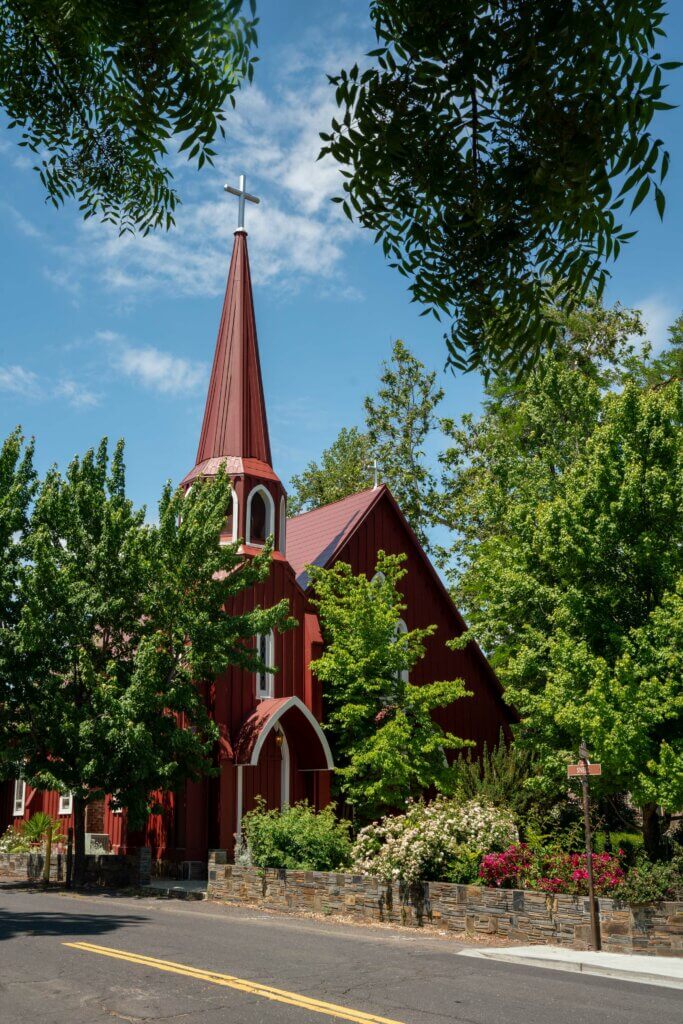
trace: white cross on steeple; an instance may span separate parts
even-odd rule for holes
[[[366,467],[373,471],[374,479],[374,484],[373,489],[378,489],[379,485],[379,466],[377,458],[375,456],[372,463]]]
[[[246,192],[245,188],[246,182],[246,175],[240,175],[239,182],[239,189],[227,184],[224,185],[224,190],[238,197],[238,222],[237,231],[245,231],[245,201],[249,201],[259,205],[261,199]]]

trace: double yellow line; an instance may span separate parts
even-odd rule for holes
[[[277,988],[229,975],[107,947],[84,942],[65,942],[65,946],[81,951],[100,955],[196,979],[311,1011],[360,1024],[402,1024],[400,1022],[373,1014],[341,1006]]]

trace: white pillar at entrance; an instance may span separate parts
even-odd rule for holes
[[[237,769],[236,786],[237,790],[236,831],[236,843],[238,847],[241,845],[242,835],[243,799],[243,765],[237,765]]]

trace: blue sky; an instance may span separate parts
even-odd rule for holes
[[[126,438],[129,490],[135,501],[153,508],[166,478],[178,481],[193,466],[236,217],[236,201],[222,194],[223,182],[246,172],[248,187],[263,198],[260,207],[247,209],[257,319],[275,467],[285,482],[334,439],[340,427],[360,421],[363,396],[371,390],[393,339],[401,336],[429,367],[441,371],[445,357],[441,328],[409,302],[403,279],[389,268],[367,234],[344,219],[329,199],[337,190],[337,172],[331,164],[317,163],[318,132],[327,128],[335,106],[325,75],[353,62],[373,45],[365,0],[298,0],[297,4],[260,0],[260,57],[254,84],[240,94],[214,169],[190,171],[178,160],[178,179],[184,202],[175,231],[143,239],[121,239],[99,224],[83,224],[72,205],[57,211],[44,203],[39,180],[7,131],[0,132],[0,197],[2,312],[0,339],[0,438],[18,424],[37,440],[37,461],[41,470],[97,443],[103,435]],[[630,226],[640,230],[614,269],[607,299],[643,308],[655,344],[662,345],[668,323],[683,309],[683,113],[678,109],[662,116],[655,127],[673,156],[666,186],[668,205],[663,225],[649,202],[636,213]],[[482,392],[478,377],[447,375],[444,412],[455,417],[478,408]],[[683,27],[682,5],[672,4],[665,53],[679,58]],[[670,102],[683,102],[683,79],[678,72],[669,91]]]

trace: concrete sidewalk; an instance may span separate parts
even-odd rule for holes
[[[470,948],[461,950],[458,955],[557,970],[575,972],[683,990],[683,958],[636,955],[605,952],[583,951],[553,946],[530,945],[525,946]]]
[[[153,878],[150,884],[141,887],[141,892],[154,896],[162,896],[179,899],[202,900],[207,899],[207,880],[180,880],[165,878]]]

